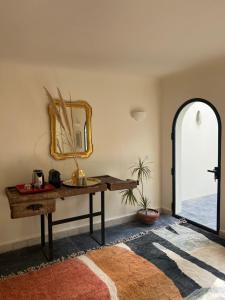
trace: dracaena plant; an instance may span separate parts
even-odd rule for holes
[[[134,189],[130,189],[122,191],[121,190],[122,198],[122,203],[127,204],[140,206],[141,208],[147,212],[150,205],[150,201],[144,194],[144,182],[148,180],[150,178],[151,172],[149,165],[150,163],[146,161],[139,158],[137,163],[131,166],[131,175],[136,177],[139,183],[138,187]],[[137,193],[134,192],[137,191]]]

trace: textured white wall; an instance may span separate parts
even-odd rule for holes
[[[30,181],[32,170],[36,168],[41,168],[47,173],[49,169],[54,168],[59,170],[64,178],[70,177],[74,166],[70,159],[63,161],[55,161],[49,154],[50,135],[49,126],[49,119],[47,111],[47,100],[42,87],[44,84],[56,97],[56,87],[59,87],[65,96],[70,92],[73,100],[82,99],[87,100],[93,109],[93,117],[92,122],[94,151],[90,158],[79,161],[81,166],[89,176],[108,174],[122,178],[130,178],[129,166],[140,157],[147,157],[154,162],[152,166],[153,172],[150,184],[146,186],[146,194],[150,197],[153,207],[160,207],[159,152],[159,113],[158,86],[155,80],[104,73],[90,72],[46,66],[40,66],[1,62],[0,67],[0,135],[1,139],[0,156],[0,245],[22,240],[35,236],[39,233],[39,217],[11,220],[8,202],[4,192],[4,187]],[[77,197],[57,202],[57,211],[54,218],[63,218],[87,212],[88,203],[87,197]],[[134,212],[137,208],[121,205],[121,197],[119,192],[106,192],[106,219],[127,215]],[[136,107],[140,107],[147,111],[147,117],[143,122],[137,123],[130,116],[130,111]],[[69,223],[55,228],[55,230],[61,230],[88,223],[84,220],[76,223]]]

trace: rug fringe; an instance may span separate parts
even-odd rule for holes
[[[156,228],[152,229],[145,230],[136,234],[129,236],[131,237],[119,239],[109,243],[107,243],[103,246],[99,246],[85,250],[79,251],[66,256],[61,256],[61,257],[49,262],[43,263],[37,266],[32,266],[22,271],[20,271],[6,275],[0,275],[0,281],[3,281],[7,279],[10,279],[19,275],[23,275],[29,272],[37,271],[41,269],[45,268],[54,264],[60,263],[68,259],[72,259],[82,255],[84,255],[89,252],[94,250],[98,250],[107,247],[115,245],[121,243],[125,243],[137,239],[146,235],[147,235],[154,230],[157,230],[168,226],[171,224],[167,225],[162,225]],[[180,219],[177,221],[170,225],[178,225],[179,225],[187,223],[188,222],[184,219]]]

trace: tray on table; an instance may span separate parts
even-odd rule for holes
[[[21,194],[32,194],[45,192],[52,191],[56,188],[54,186],[48,183],[45,183],[44,187],[39,189],[37,188],[33,188],[29,189],[25,188],[25,185],[27,184],[22,184],[16,185],[16,187],[17,191]]]

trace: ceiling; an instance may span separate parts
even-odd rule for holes
[[[81,68],[116,71],[141,75],[152,75],[159,76],[180,70],[199,63],[209,61],[225,54],[225,0],[219,0],[94,0],[9,0],[5,1],[0,0],[0,59],[6,59],[36,63],[53,64]]]

